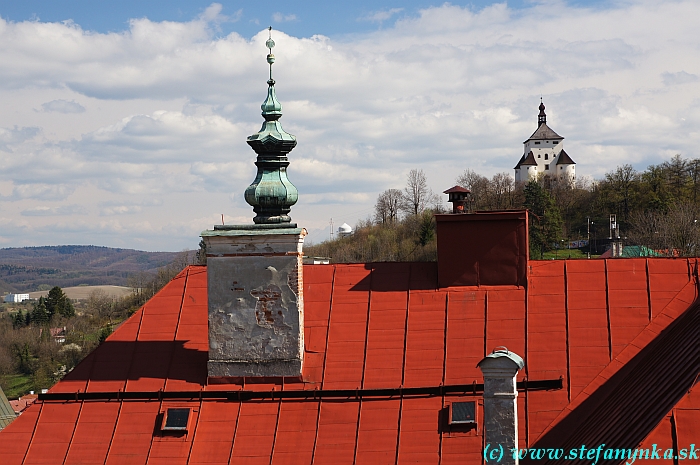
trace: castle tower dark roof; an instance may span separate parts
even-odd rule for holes
[[[571,158],[565,151],[566,150],[562,150],[558,156],[557,165],[571,165],[576,164]]]
[[[564,138],[556,133],[552,129],[548,127],[546,123],[542,123],[532,135],[523,143],[533,140],[563,140]]]
[[[537,166],[537,163],[535,159],[532,151],[531,151],[526,155],[528,156],[523,155],[523,156],[514,169],[518,169],[522,166]]]

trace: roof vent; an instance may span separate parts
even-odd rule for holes
[[[455,402],[451,404],[449,423],[452,425],[471,424],[476,424],[476,414],[475,401],[470,401],[468,402]]]
[[[168,408],[165,413],[162,426],[162,431],[187,431],[190,412],[191,408]]]

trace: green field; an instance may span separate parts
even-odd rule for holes
[[[584,259],[588,258],[586,253],[579,249],[561,249],[557,250],[549,251],[544,253],[541,259],[545,260],[562,259]],[[534,260],[540,259],[540,256],[531,256],[530,258]],[[591,254],[591,258],[597,258],[600,256],[598,255]]]
[[[7,375],[0,378],[0,383],[5,394],[8,399],[15,399],[32,391],[32,384],[31,377],[27,375]]]

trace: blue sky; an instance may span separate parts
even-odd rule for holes
[[[250,37],[259,31],[260,27],[284,25],[285,32],[292,35],[307,37],[318,34],[334,38],[347,34],[366,32],[392,24],[397,18],[418,16],[419,10],[440,5],[446,2],[416,1],[379,2],[373,1],[327,1],[311,0],[300,2],[225,1],[218,1],[222,6],[222,14],[229,17],[219,24],[221,35],[235,31],[245,37]],[[181,0],[159,1],[136,0],[110,1],[83,0],[43,1],[29,0],[17,1],[3,0],[0,4],[0,17],[14,21],[38,19],[47,22],[57,22],[72,20],[84,29],[100,32],[114,32],[128,29],[130,19],[146,17],[153,21],[187,21],[201,14],[212,2],[205,0]],[[486,0],[478,0],[467,2],[447,2],[452,4],[477,10],[497,2]],[[536,2],[526,0],[506,1],[509,8],[524,9]],[[600,7],[608,3],[598,0],[582,0],[568,4]]]
[[[266,95],[265,27],[274,26],[276,92],[283,106],[282,124],[299,142],[290,156],[289,176],[301,195],[290,216],[310,232],[308,238],[315,243],[329,237],[328,223],[353,225],[371,215],[378,194],[389,188],[403,188],[410,169],[422,169],[435,193],[453,186],[458,175],[468,168],[486,176],[510,173],[522,154],[522,143],[535,130],[540,96],[544,98],[550,127],[565,138],[566,152],[575,160],[578,179],[589,184],[621,164],[630,163],[640,171],[680,153],[685,158],[700,158],[700,36],[697,32],[700,3],[695,0],[594,2],[547,0],[537,2],[403,3],[247,2],[0,2],[0,191],[0,247],[70,244],[90,244],[149,250],[178,250],[197,247],[199,232],[226,218],[227,223],[251,223],[253,210],[243,201],[243,190],[255,178],[254,153],[244,141],[261,127],[260,106]]]

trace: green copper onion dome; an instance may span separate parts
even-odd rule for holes
[[[290,223],[291,219],[288,214],[298,198],[298,192],[295,186],[288,180],[286,171],[289,164],[287,155],[296,145],[296,137],[284,131],[280,122],[282,105],[277,99],[275,92],[275,82],[272,76],[272,65],[275,60],[272,50],[275,44],[271,37],[265,42],[270,51],[267,57],[267,61],[270,66],[270,77],[268,81],[268,96],[261,106],[262,115],[265,120],[259,132],[248,137],[247,142],[258,155],[255,164],[258,168],[255,180],[245,191],[245,201],[252,206],[256,215],[253,221],[257,224],[269,224]]]

